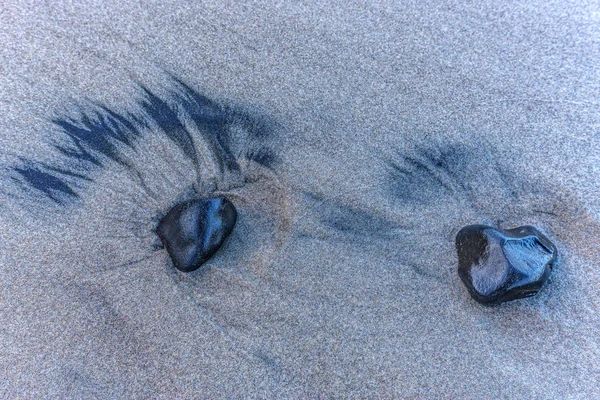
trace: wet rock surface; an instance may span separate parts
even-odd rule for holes
[[[532,296],[536,294],[549,277],[557,255],[557,250],[550,240],[533,226],[524,226],[508,230],[502,230],[483,225],[470,225],[461,229],[456,236],[456,247],[458,255],[458,274],[470,293],[471,297],[480,303],[490,305]]]
[[[237,218],[237,212],[233,204],[227,199],[223,197],[196,199],[177,204],[159,223],[156,232],[164,244],[176,268],[184,272],[190,272],[197,269],[218,251],[233,229]]]

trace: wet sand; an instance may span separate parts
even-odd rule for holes
[[[0,163],[3,172],[0,181],[0,398],[592,398],[600,395],[599,306],[600,175],[598,123],[600,8],[595,3],[456,4],[365,5],[359,2],[238,5],[220,2],[184,6],[179,3],[126,4],[90,1],[78,6],[5,3],[0,9]],[[457,276],[455,233],[470,223],[506,228],[533,224],[550,238],[561,253],[548,285],[535,297],[488,308],[473,301]],[[238,211],[237,225],[221,250],[202,268],[189,274],[176,271],[154,233],[158,217],[194,193],[227,195]],[[57,121],[90,128],[85,118],[104,118],[112,112],[136,126],[127,133],[131,146],[114,136],[106,153],[89,150],[94,140],[74,142]],[[189,130],[199,160],[197,166],[171,135],[174,120]],[[206,101],[186,110],[182,93],[201,96]],[[205,133],[217,119],[222,142]],[[193,125],[193,110],[207,126]]]

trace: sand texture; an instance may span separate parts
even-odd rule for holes
[[[0,398],[162,398],[166,399],[221,398],[474,398],[590,399],[600,397],[600,7],[596,1],[454,2],[223,2],[19,2],[8,0],[0,9]],[[555,244],[560,254],[549,282],[535,297],[488,308],[473,301],[458,276],[454,239],[461,227],[479,223],[504,229],[533,224]],[[237,207],[237,224],[219,252],[199,270],[187,274],[176,270],[154,231],[158,222],[177,202],[210,195],[224,195]]]

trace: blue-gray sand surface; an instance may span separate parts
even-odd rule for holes
[[[19,2],[8,0],[0,9],[0,398],[600,398],[600,101],[600,7],[596,1],[458,2],[189,2]],[[454,240],[460,228],[475,223],[504,229],[533,224],[556,245],[559,255],[549,281],[536,296],[488,308],[472,300],[459,278]],[[155,232],[158,223],[174,205],[198,196],[226,196],[238,210],[236,226],[219,251],[199,269],[188,274],[176,270]]]

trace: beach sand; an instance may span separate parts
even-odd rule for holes
[[[461,3],[315,2],[208,2],[200,3],[87,1],[78,5],[5,2],[0,8],[0,241],[0,398],[592,398],[600,396],[600,251],[600,136],[598,132],[600,112],[600,8],[596,2]],[[534,297],[487,308],[473,301],[458,277],[454,236],[464,225],[484,224],[505,228],[534,224],[554,242],[560,254],[549,283]],[[201,170],[153,123],[139,124],[133,147],[112,139],[120,161],[87,153],[88,160],[70,158],[52,146],[67,143],[58,121],[81,124],[85,117],[112,110],[132,122],[158,107],[144,109],[145,87],[177,114],[182,109],[178,79],[211,102],[203,110],[227,110],[227,146],[240,169],[219,169],[220,146],[193,131]],[[219,252],[199,270],[188,274],[176,271],[153,233],[157,219],[189,193],[194,184],[201,194],[224,193],[238,209],[238,224]],[[45,192],[51,176],[59,177],[62,190]],[[30,180],[32,168],[46,172],[41,182]]]

